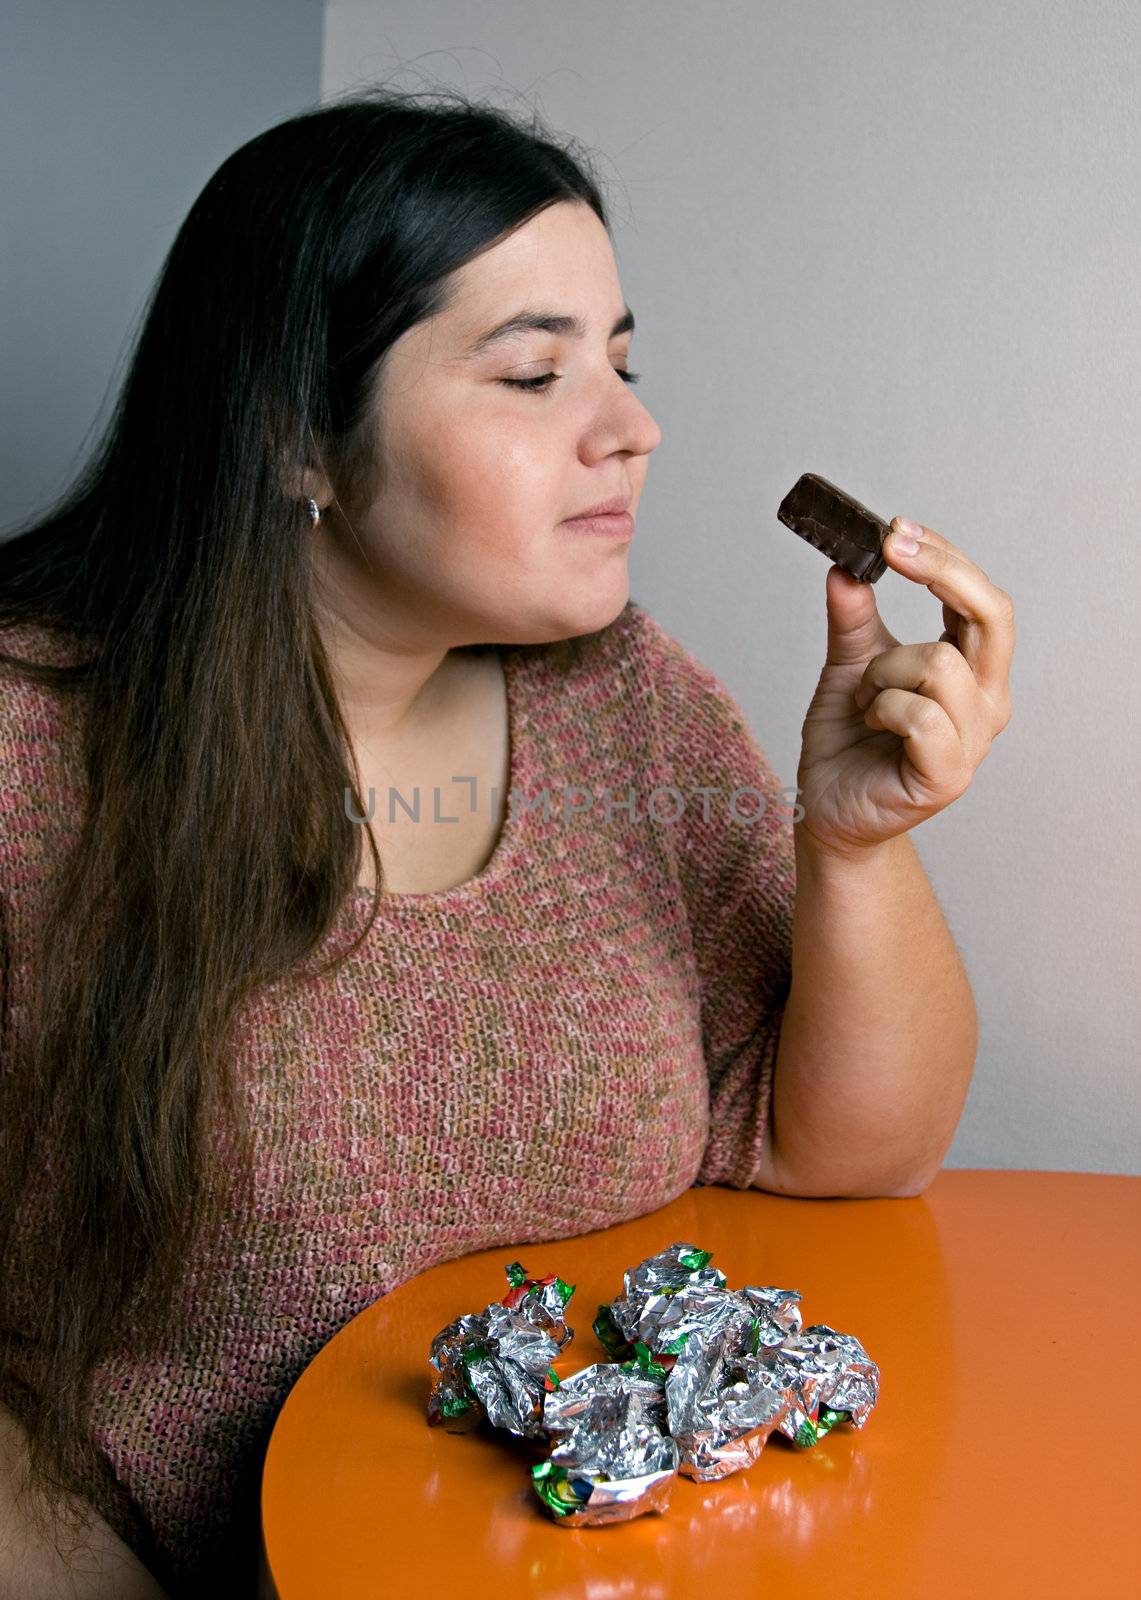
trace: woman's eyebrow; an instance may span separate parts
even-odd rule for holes
[[[480,354],[494,343],[505,342],[529,332],[538,331],[580,339],[586,337],[587,325],[576,316],[543,311],[523,310],[479,336],[465,352],[465,360]],[[635,329],[634,313],[627,307],[611,328],[610,339]]]

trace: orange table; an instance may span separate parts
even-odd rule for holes
[[[363,1600],[371,1596],[542,1597],[546,1600],[664,1600],[719,1595],[866,1597],[1012,1596],[1123,1597],[1141,1594],[1136,1522],[1141,1484],[1141,1422],[1135,1406],[1141,1277],[1141,1179],[1087,1174],[946,1170],[922,1197],[908,1200],[797,1200],[714,1187],[692,1189],[655,1214],[575,1239],[492,1249],[428,1270],[357,1315],[315,1358],[285,1401],[268,1447],[262,1485],[263,1556],[280,1600]],[[607,1357],[590,1328],[598,1305],[621,1294],[623,1270],[680,1239],[710,1251],[732,1287],[766,1283],[800,1289],[805,1323],[824,1322],[857,1336],[881,1369],[881,1398],[863,1431],[839,1428],[803,1453],[774,1436],[751,1467],[712,1484],[678,1478],[668,1511],[601,1528],[561,1528],[546,1518],[529,1484],[526,1449],[511,1439],[450,1433],[426,1425],[430,1339],[445,1323],[506,1293],[505,1265],[518,1258],[533,1277],[555,1272],[577,1286],[566,1315],[576,1334],[556,1364],[560,1376]]]

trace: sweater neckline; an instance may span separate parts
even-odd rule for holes
[[[393,893],[382,891],[379,900],[380,912],[395,907],[435,907],[476,899],[508,873],[520,846],[520,837],[528,809],[525,805],[516,810],[511,803],[512,792],[526,793],[527,747],[523,737],[522,688],[519,677],[522,667],[522,652],[510,646],[499,648],[498,653],[503,668],[507,707],[508,735],[508,789],[500,803],[505,807],[504,819],[492,853],[481,870],[473,877],[447,889],[417,893]],[[371,887],[355,886],[351,895],[352,903],[359,906],[373,899],[375,892]]]

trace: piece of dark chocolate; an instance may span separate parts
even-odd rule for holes
[[[861,581],[874,584],[888,567],[880,548],[890,526],[845,492],[816,474],[807,473],[802,475],[781,502],[776,515],[781,522]]]

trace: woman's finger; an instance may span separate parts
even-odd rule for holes
[[[1008,594],[991,583],[984,572],[949,541],[921,525],[919,550],[913,555],[902,554],[895,546],[895,525],[884,545],[884,552],[894,568],[918,583],[922,583],[943,602],[946,633],[955,632],[955,641],[984,693],[1000,712],[1009,705],[1009,675],[1015,640],[1013,601]],[[948,607],[957,620],[954,624],[948,619]]]
[[[887,730],[901,736],[907,761],[901,764],[900,777],[915,805],[941,807],[965,791],[973,777],[974,766],[964,751],[958,732],[944,708],[934,700],[901,688],[891,687],[882,691],[868,709],[866,719],[871,727]]]
[[[988,723],[987,710],[973,673],[960,651],[949,641],[934,641],[927,643],[899,646],[869,661],[856,692],[857,703],[870,708],[875,696],[890,688],[906,691],[932,700],[941,708],[957,735],[965,755],[975,765],[984,755],[992,737]]]

